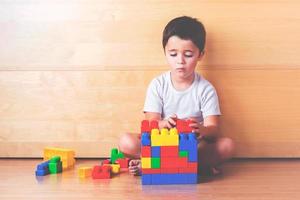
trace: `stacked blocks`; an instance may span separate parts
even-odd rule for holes
[[[54,174],[61,173],[62,171],[62,165],[61,158],[58,156],[54,156],[56,157],[52,157],[49,161],[49,170],[50,174]]]
[[[50,174],[54,174],[61,173],[62,171],[62,165],[61,158],[58,156],[54,156],[49,160],[39,164],[35,172],[36,176],[44,176]]]
[[[101,165],[97,165],[93,167],[92,174],[92,178],[95,179],[110,179],[112,176],[112,174],[116,174],[120,173],[121,170],[128,170],[129,158],[125,158],[123,153],[118,150],[117,148],[113,148],[111,151],[111,156],[110,160],[108,159],[104,160]]]
[[[151,121],[143,120],[141,127],[141,152],[142,174],[142,184],[145,185],[168,184],[196,184],[198,179],[197,171],[198,167],[197,139],[195,134],[191,132],[189,125],[190,121],[181,120],[177,120],[177,127],[179,124],[179,134],[177,128],[159,130],[157,121]]]
[[[74,160],[75,155],[75,151],[70,149],[56,148],[49,147],[44,149],[44,156],[43,154],[44,161],[48,160],[53,157],[55,156],[59,156],[61,158],[62,166],[64,170],[67,169],[74,167],[75,163],[75,158]]]

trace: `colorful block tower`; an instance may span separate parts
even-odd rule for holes
[[[197,139],[195,134],[191,132],[191,130],[188,125],[191,122],[183,120],[178,120],[177,123],[179,125],[179,129],[175,128],[158,130],[158,121],[153,121],[143,120],[141,126],[141,151],[142,173],[142,184],[145,185],[170,184],[196,184],[198,179],[197,171],[198,167]]]
[[[59,156],[61,158],[62,166],[64,170],[66,169],[73,168],[75,164],[75,151],[70,149],[56,148],[50,147],[48,147],[44,149],[44,153],[43,157],[44,161],[46,161],[50,159],[55,156]]]

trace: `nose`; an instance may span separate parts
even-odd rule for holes
[[[177,59],[177,63],[180,64],[184,64],[185,63],[184,56],[182,54],[178,54]]]

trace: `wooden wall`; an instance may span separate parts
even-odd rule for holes
[[[138,132],[146,88],[152,78],[168,69],[165,61],[161,44],[161,34],[164,27],[169,20],[177,16],[186,15],[197,17],[205,24],[207,31],[207,45],[205,59],[199,66],[199,72],[215,85],[220,97],[222,113],[222,134],[232,137],[237,143],[236,157],[300,157],[300,108],[299,104],[300,98],[300,2],[295,0],[256,0],[252,1],[232,0],[228,1],[216,0],[197,1],[159,0],[144,1],[138,0],[75,0],[71,1],[49,0],[12,0],[0,2],[0,157],[30,157],[41,156],[43,147],[51,145],[74,148],[79,157],[108,156],[112,147],[116,147],[119,135],[125,132]]]

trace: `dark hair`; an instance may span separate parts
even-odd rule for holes
[[[191,40],[199,49],[201,53],[204,49],[205,43],[206,33],[205,29],[202,23],[195,18],[190,17],[186,16],[182,16],[182,17],[175,18],[168,23],[165,28],[163,32],[163,37],[162,42],[164,50],[169,38],[173,36],[177,36],[182,39],[189,40]]]

